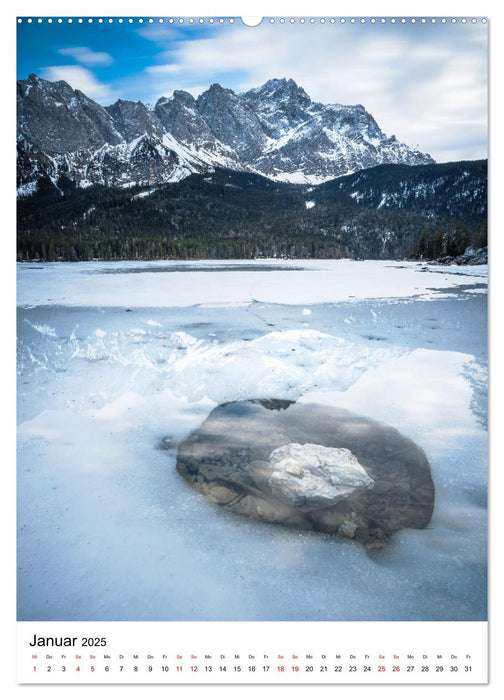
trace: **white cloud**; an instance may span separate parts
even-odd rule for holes
[[[107,103],[114,100],[114,96],[109,85],[105,84],[99,82],[91,71],[80,66],[50,66],[44,69],[42,76],[46,79],[52,81],[57,81],[62,80],[68,83],[74,89],[79,89],[89,97],[94,100],[101,103]]]
[[[181,73],[183,70],[183,66],[175,64],[160,64],[147,67],[146,72],[156,76],[161,75]]]
[[[314,100],[326,103],[362,104],[373,114],[382,130],[413,146],[417,145],[438,160],[484,157],[486,145],[486,34],[484,25],[431,27],[324,25],[263,25],[252,29],[236,26],[199,39],[179,39],[157,56],[159,64],[151,67],[144,73],[146,86],[156,97],[195,85],[218,82],[239,92],[258,86],[273,77],[292,77]],[[162,34],[158,32],[155,42],[160,43]]]
[[[69,56],[73,58],[79,63],[88,66],[106,66],[111,65],[114,61],[113,57],[109,54],[105,52],[97,52],[85,47],[71,47],[69,48],[65,48],[59,49],[59,53],[65,56]]]

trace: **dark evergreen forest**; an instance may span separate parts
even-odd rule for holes
[[[316,186],[294,185],[274,182],[262,176],[225,170],[193,175],[177,183],[149,187],[140,185],[125,189],[100,187],[77,189],[70,182],[60,181],[57,190],[50,181],[42,182],[36,195],[18,200],[17,241],[18,260],[56,261],[146,259],[241,259],[254,257],[339,258],[343,257],[381,259],[416,257],[432,258],[460,254],[469,246],[476,248],[486,245],[487,232],[486,215],[486,160],[425,166],[388,165],[375,167]]]

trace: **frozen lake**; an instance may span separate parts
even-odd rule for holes
[[[414,263],[300,260],[296,261],[234,261],[19,264],[18,274],[18,619],[24,620],[486,620],[486,366],[486,267],[428,267]],[[241,518],[217,508],[191,489],[175,470],[176,444],[199,426],[218,403],[258,397],[323,403],[344,408],[394,426],[426,451],[436,490],[434,515],[426,530],[401,530],[383,551],[371,557],[361,545],[320,533],[300,532]]]

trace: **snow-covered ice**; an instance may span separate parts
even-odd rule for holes
[[[18,617],[27,620],[377,620],[486,620],[486,267],[424,267],[410,262],[275,261],[244,262],[23,264],[18,270]],[[219,402],[258,397],[314,401],[340,406],[395,426],[424,449],[431,464],[436,493],[434,516],[427,529],[399,531],[384,552],[371,558],[361,546],[319,533],[298,532],[233,516],[205,501],[175,471],[176,443],[198,426]]]
[[[177,261],[101,263],[46,263],[42,265],[26,264],[18,265],[18,305],[47,305],[155,307],[179,307],[200,304],[233,306],[254,301],[279,304],[300,305],[320,304],[357,299],[381,298],[400,299],[407,297],[438,298],[441,290],[447,295],[462,281],[454,275],[463,275],[465,285],[474,285],[476,291],[486,274],[487,266],[453,266],[447,267],[423,265],[412,262],[355,261],[349,260],[249,260],[245,261],[191,261],[183,264]],[[42,275],[44,284],[40,285]]]

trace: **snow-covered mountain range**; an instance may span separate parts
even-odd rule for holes
[[[271,79],[260,87],[239,95],[215,83],[196,99],[187,92],[176,89],[171,97],[159,99],[154,108],[149,108],[141,102],[119,100],[111,106],[103,107],[63,81],[51,82],[32,74],[25,80],[18,81],[17,105],[18,153],[18,194],[26,197],[36,191],[41,180],[49,180],[57,187],[69,182],[81,188],[97,184],[112,186],[152,185],[178,181],[193,173],[210,172],[216,167],[260,174],[277,181],[295,183],[318,184],[337,177],[382,164],[422,165],[435,163],[430,156],[385,135],[362,105],[323,104],[312,101],[305,91],[291,79]]]

